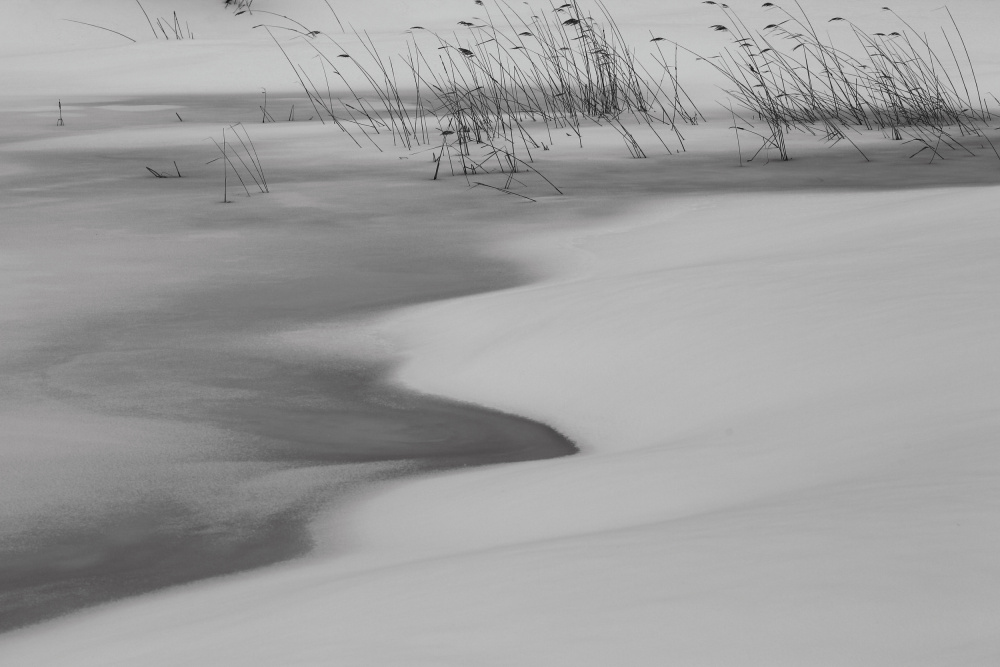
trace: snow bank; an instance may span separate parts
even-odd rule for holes
[[[545,246],[565,269],[565,253],[585,253],[572,272],[526,287],[409,309],[377,325],[407,353],[397,378],[411,387],[541,418],[577,439],[584,452],[575,458],[466,471],[395,484],[363,502],[335,528],[349,538],[347,555],[314,559],[202,586],[178,589],[16,634],[0,650],[13,664],[125,665],[214,664],[530,665],[683,664],[991,664],[1000,650],[995,632],[998,534],[997,359],[999,234],[992,220],[996,189],[944,189],[901,192],[738,195],[680,199],[636,212],[600,231],[543,233],[506,247]]]
[[[581,174],[574,191],[583,203],[546,205],[536,230],[506,227],[492,235],[495,252],[529,261],[542,280],[520,288],[410,308],[367,321],[366,350],[390,349],[403,360],[395,379],[411,388],[510,411],[549,423],[577,441],[583,453],[571,458],[455,472],[385,485],[314,526],[322,546],[309,558],[269,569],[149,595],[0,638],[0,660],[23,665],[501,665],[995,665],[999,659],[1000,454],[998,450],[1000,358],[1000,231],[994,221],[998,188],[847,189],[818,184],[857,176],[858,162],[807,155],[790,167],[722,168],[718,150],[691,187],[675,185],[664,174],[605,162],[606,174],[583,174],[591,163],[557,162],[550,176]],[[990,3],[970,0],[951,4],[971,45],[983,43]],[[300,354],[341,354],[337,343],[325,348],[315,331],[296,331],[285,340]],[[647,11],[666,17],[665,8],[639,2],[626,8],[625,24],[638,27]],[[813,190],[760,184],[780,173],[812,178]],[[868,173],[875,184],[915,168],[885,160]],[[844,0],[836,12],[875,12],[868,3]],[[906,8],[924,21],[935,3],[922,0]],[[956,166],[991,174],[997,163],[983,161]],[[703,14],[683,8],[681,23],[693,29]],[[952,165],[924,165],[946,181]]]

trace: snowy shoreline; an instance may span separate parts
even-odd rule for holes
[[[358,488],[413,472],[571,453],[574,447],[549,429],[520,418],[387,387],[383,375],[393,360],[357,335],[352,319],[390,307],[517,284],[523,279],[510,264],[481,257],[476,232],[441,216],[373,220],[373,211],[349,202],[335,219],[323,210],[338,193],[316,193],[320,206],[302,206],[307,188],[291,186],[269,197],[223,205],[206,191],[198,159],[205,151],[191,140],[207,130],[195,114],[231,113],[243,98],[217,96],[164,107],[99,100],[67,108],[70,126],[0,132],[4,183],[10,195],[2,204],[5,244],[0,254],[5,316],[1,421],[8,436],[0,453],[3,551],[0,568],[0,632],[93,605],[303,556],[311,547],[307,524],[317,509],[357,494]],[[338,323],[322,337],[340,347],[336,355],[315,356],[297,329],[334,317]],[[185,176],[167,181],[141,174],[151,155],[162,151],[177,159]],[[30,106],[3,110],[11,128],[34,119]],[[310,141],[321,127],[301,124]],[[183,124],[170,116],[176,108],[189,117]]]
[[[496,466],[393,483],[343,515],[313,526],[321,548],[301,562],[126,602],[34,631],[63,648],[44,649],[29,632],[9,637],[0,653],[39,664],[59,664],[64,648],[78,665],[171,664],[222,655],[233,664],[312,664],[332,657],[350,664],[609,664],[651,664],[668,654],[690,664],[839,664],[859,654],[887,664],[988,664],[997,649],[989,622],[997,606],[988,583],[995,575],[995,469],[996,397],[996,254],[1000,241],[992,216],[996,188],[788,195],[790,205],[769,220],[740,221],[746,195],[683,199],[586,232],[544,230],[521,237],[509,251],[547,260],[549,279],[522,287],[410,308],[375,320],[376,331],[407,357],[396,378],[408,386],[545,420],[579,441],[584,454],[567,459]],[[349,538],[337,557],[323,547],[327,529]],[[801,219],[802,201],[826,213]],[[963,218],[947,218],[957,198],[963,201]],[[300,333],[319,349],[322,338]]]
[[[528,282],[506,289],[390,311],[364,310],[348,323],[277,317],[243,337],[211,350],[250,350],[316,364],[347,355],[399,362],[392,378],[407,388],[547,423],[580,445],[580,456],[433,474],[384,484],[310,525],[318,548],[300,560],[130,599],[0,637],[0,661],[44,667],[220,665],[536,666],[683,665],[995,665],[999,659],[1000,569],[1000,397],[1000,228],[996,223],[999,166],[986,143],[933,162],[874,131],[857,138],[871,163],[843,144],[829,147],[810,135],[790,137],[792,161],[740,165],[728,115],[717,109],[705,124],[684,129],[690,152],[633,160],[610,128],[588,128],[582,146],[557,132],[539,167],[567,196],[530,184],[533,205],[449,178],[433,183],[428,156],[366,153],[316,123],[267,123],[250,128],[275,179],[271,194],[219,205],[219,171],[205,164],[206,136],[216,136],[235,108],[252,115],[258,87],[289,89],[287,66],[227,23],[219,40],[99,46],[59,24],[59,49],[31,58],[35,40],[21,35],[0,78],[32,104],[1,132],[16,145],[1,171],[15,186],[17,224],[6,223],[5,265],[15,286],[4,316],[35,324],[14,331],[3,348],[14,359],[37,343],[37,326],[58,326],[99,306],[125,311],[221,281],[242,311],[255,295],[237,288],[249,273],[263,284],[311,264],[311,294],[329,294],[364,268],[366,242],[403,221],[407,232],[393,252],[418,255],[395,273],[402,277],[445,254],[499,258]],[[8,422],[40,448],[96,447],[101,465],[150,457],[164,441],[196,449],[217,434],[141,420],[87,420],[66,412],[54,426],[24,411]],[[645,41],[650,29],[715,53],[716,8],[674,0],[664,3],[612,3],[626,30]],[[986,0],[956,0],[951,6],[963,26],[985,90],[996,90],[1000,69]],[[396,17],[375,39],[400,45],[403,18],[454,29],[453,6],[385,1],[361,7],[369,26]],[[282,503],[290,490],[326,481],[278,474],[238,487],[246,503]],[[168,108],[128,115],[121,107],[150,95],[166,106],[183,91],[219,94],[182,124]],[[56,96],[92,96],[107,92],[107,110],[68,104],[67,127],[52,127]],[[835,11],[868,24],[887,20],[876,2],[841,0]],[[904,10],[919,26],[942,24],[938,2],[915,0]],[[171,471],[163,486],[186,492],[185,476],[219,474],[200,461]],[[154,180],[143,168],[179,159],[185,179]],[[358,244],[337,245],[328,232],[355,220]],[[690,74],[700,99],[718,97],[709,80]],[[25,0],[17,8],[43,26],[50,17]],[[30,217],[39,211],[68,222],[46,230]],[[54,506],[81,480],[50,486]],[[833,11],[826,2],[802,1],[822,21]],[[110,3],[91,17],[119,27]],[[191,0],[177,0],[184,12],[210,12]],[[74,46],[82,56],[66,66],[62,49]],[[90,225],[74,217],[89,201]],[[80,4],[58,0],[60,12]]]

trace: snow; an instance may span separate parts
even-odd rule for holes
[[[34,350],[38,334],[90,313],[148,305],[169,310],[176,295],[235,285],[257,271],[280,279],[330,271],[353,258],[372,233],[400,234],[390,221],[402,217],[420,230],[391,247],[433,259],[435,246],[519,267],[527,285],[390,309],[350,310],[350,282],[332,320],[309,312],[245,325],[241,339],[220,344],[216,330],[184,329],[196,350],[253,349],[319,364],[346,357],[395,363],[392,380],[408,388],[539,420],[569,436],[582,449],[578,456],[439,473],[370,484],[310,524],[317,546],[304,558],[112,603],[0,636],[0,663],[15,665],[574,665],[996,665],[1000,659],[1000,452],[995,445],[1000,428],[1000,229],[995,225],[1000,165],[988,150],[931,163],[880,137],[864,138],[872,164],[848,148],[796,137],[790,162],[739,166],[725,117],[714,108],[711,123],[687,129],[689,153],[632,160],[612,132],[585,132],[583,150],[561,137],[539,164],[566,196],[532,183],[533,205],[448,180],[431,185],[429,161],[361,150],[314,123],[251,126],[275,181],[273,193],[221,207],[204,140],[264,86],[294,92],[272,48],[222,22],[222,41],[96,45],[100,31],[60,45],[77,56],[72,66],[53,68],[67,53],[33,39],[6,46],[0,81],[20,93],[4,127],[3,176],[18,186],[16,203],[5,204],[4,315],[13,328],[1,351],[15,361]],[[235,478],[234,503],[293,504],[336,475],[321,470],[206,469],[182,485],[192,453],[227,435],[199,425],[101,415],[38,399],[35,385],[4,386],[4,428],[33,444],[3,453],[47,480],[45,467],[76,445],[94,469],[83,483],[66,474],[40,510],[101,502],[102,461],[153,460],[151,484],[187,495],[206,512],[224,511],[214,480]],[[636,35],[651,28],[710,50],[718,36],[704,27],[719,20],[710,6],[674,1],[607,4]],[[386,23],[442,22],[474,8],[458,3],[379,2],[344,9],[341,19],[381,26],[380,39],[401,39]],[[1000,60],[988,32],[997,9],[986,1],[951,2],[986,90],[1000,90]],[[71,109],[88,129],[65,136],[28,125],[64,87],[94,102]],[[191,162],[190,179],[163,183],[136,177],[149,158]],[[191,72],[191,65],[234,45],[260,67]],[[884,17],[870,1],[842,0],[805,8],[875,21]],[[898,10],[920,26],[942,24],[936,2],[917,0]],[[41,503],[36,488],[4,485],[4,503]],[[32,210],[76,225],[69,230],[32,220]],[[206,8],[177,1],[178,13],[209,20]],[[94,10],[95,24],[120,16],[107,3]],[[154,78],[147,60],[122,61],[134,47],[157,66]],[[40,13],[25,1],[16,14],[37,22]],[[202,117],[169,125],[174,110]],[[718,97],[705,78],[692,89]],[[72,368],[55,380],[73,389]],[[102,149],[120,159],[110,173]],[[217,95],[200,108],[197,92]],[[419,272],[418,259],[399,270]]]

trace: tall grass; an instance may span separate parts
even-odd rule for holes
[[[298,63],[268,25],[255,26],[267,30],[290,64],[315,111],[361,144],[367,143],[380,149],[379,137],[411,151],[432,150],[437,178],[446,159],[451,173],[469,176],[490,172],[510,174],[529,172],[535,151],[548,149],[556,131],[567,132],[581,142],[584,124],[609,126],[619,133],[632,157],[646,157],[630,127],[641,124],[669,151],[670,134],[684,150],[679,124],[697,121],[699,115],[678,81],[676,63],[667,76],[654,77],[638,59],[607,9],[597,0],[596,14],[586,12],[577,0],[544,9],[519,10],[504,0],[476,0],[484,15],[459,23],[460,28],[444,34],[413,25],[404,53],[385,55],[367,32],[357,31],[340,38],[299,25],[289,28],[299,34],[293,39],[307,44],[314,57],[309,69]],[[657,44],[658,59],[667,60]]]
[[[984,138],[982,127],[992,118],[979,92],[976,76],[966,48],[964,61],[957,56],[952,40],[966,45],[950,11],[952,34],[941,28],[951,58],[940,58],[928,37],[920,34],[889,8],[883,8],[899,25],[899,31],[870,34],[844,17],[832,17],[826,23],[844,26],[839,44],[829,35],[822,35],[797,0],[793,12],[767,1],[763,6],[778,18],[760,30],[751,30],[730,6],[709,0],[705,4],[718,6],[727,21],[711,28],[732,36],[732,46],[713,58],[702,58],[727,79],[729,95],[756,119],[764,123],[767,131],[755,132],[762,140],[762,149],[776,149],[782,161],[789,158],[784,135],[793,129],[816,135],[834,143],[845,140],[853,144],[850,134],[860,129],[878,129],[894,140],[907,140],[920,146],[914,155],[929,151],[934,159],[944,147],[967,151],[960,137],[972,135]]]
[[[250,12],[252,13],[252,8],[253,0],[224,0],[224,6],[231,9],[237,13]]]
[[[149,14],[140,2],[136,0],[136,4],[142,12],[155,38],[160,40],[160,34],[167,40],[173,39],[177,40],[188,39],[193,39],[194,36],[187,21],[182,25],[176,11],[172,13],[172,19],[157,18],[155,24]],[[62,20],[94,28],[115,34],[127,39],[133,43],[138,42],[134,38],[121,32],[97,24],[71,19],[62,19]]]
[[[506,0],[476,0],[481,15],[459,22],[460,28],[446,32],[411,26],[404,52],[386,55],[366,31],[335,37],[269,11],[292,25],[262,24],[290,64],[317,117],[347,133],[358,146],[368,144],[380,150],[387,141],[415,153],[431,151],[435,179],[443,172],[472,177],[494,171],[510,175],[530,172],[536,151],[549,149],[557,132],[567,133],[581,143],[584,125],[606,126],[618,133],[632,158],[647,156],[636,136],[637,127],[654,136],[669,153],[671,144],[686,150],[680,126],[705,120],[679,81],[678,55],[685,47],[651,35],[653,72],[640,59],[601,0],[589,11],[577,0],[540,9],[515,7]],[[947,55],[890,9],[885,10],[899,30],[870,34],[845,17],[834,16],[818,26],[796,0],[791,11],[769,1],[762,5],[776,20],[755,31],[728,5],[708,0],[726,19],[710,27],[731,37],[731,45],[713,58],[699,57],[723,75],[732,104],[727,105],[739,143],[742,135],[755,135],[761,146],[748,159],[775,151],[782,160],[790,159],[786,137],[790,131],[812,134],[832,144],[847,142],[868,160],[855,138],[863,130],[879,130],[889,138],[914,144],[913,154],[939,158],[947,148],[972,153],[965,145],[968,136],[989,142],[983,129],[992,120],[962,34],[952,14],[942,33]],[[307,44],[311,63],[308,68],[293,58],[290,43]],[[295,33],[292,42],[277,39],[272,27]]]
[[[172,19],[157,18],[155,24],[149,14],[139,0],[134,0],[140,9],[145,17],[155,39],[159,39],[162,33],[164,39],[168,40],[172,39],[179,40],[187,38],[193,38],[193,34],[187,22],[182,26],[176,11],[173,12]]]
[[[228,176],[231,169],[248,197],[252,195],[248,184],[253,183],[260,193],[268,193],[269,190],[261,160],[246,128],[240,123],[223,128],[221,145],[215,138],[210,138],[220,153],[220,157],[213,159],[210,163],[221,159],[224,170],[224,186],[223,203],[229,203],[228,194]],[[227,139],[227,128],[235,139],[235,143]]]

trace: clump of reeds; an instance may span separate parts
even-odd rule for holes
[[[656,78],[640,63],[605,7],[597,0],[598,16],[586,13],[576,0],[542,11],[523,14],[504,1],[477,0],[485,15],[460,22],[461,29],[445,35],[413,25],[405,53],[393,57],[382,54],[368,34],[357,30],[345,40],[294,22],[288,26],[262,24],[293,69],[313,109],[323,122],[331,122],[361,146],[363,141],[381,150],[380,136],[409,151],[433,150],[435,179],[446,162],[450,173],[471,177],[484,173],[527,174],[535,150],[548,150],[555,130],[565,131],[582,142],[581,127],[587,123],[610,126],[621,135],[632,157],[646,157],[629,126],[638,123],[651,130],[666,150],[670,151],[661,127],[673,133],[683,151],[683,139],[677,124],[697,121],[699,115],[678,81],[675,57],[673,69],[657,44],[658,59],[670,74]],[[293,32],[314,52],[318,66],[308,69],[296,62],[273,31],[274,27]],[[332,93],[336,88],[347,91],[347,96]],[[270,116],[262,106],[262,122]]]
[[[251,7],[253,3],[253,0],[224,0],[224,6],[233,10],[238,14],[246,12],[252,13]]]
[[[685,108],[680,94],[669,94],[638,60],[607,9],[598,2],[598,17],[584,11],[576,0],[526,17],[502,0],[490,6],[480,1],[486,16],[463,22],[464,31],[448,36],[431,34],[433,51],[415,37],[405,62],[422,88],[433,95],[427,104],[455,130],[470,135],[473,140],[514,137],[526,147],[537,148],[540,143],[534,140],[522,141],[522,128],[512,126],[514,120],[541,120],[547,134],[551,128],[567,128],[579,138],[581,123],[609,124],[621,133],[634,157],[643,157],[629,131],[622,132],[624,118],[637,121],[651,128],[663,145],[667,145],[655,128],[663,125],[672,129],[683,147],[683,141],[677,129],[677,119],[687,122],[695,116]]]
[[[166,39],[171,39],[170,35],[173,34],[173,39],[180,40],[185,38],[190,39],[194,38],[193,32],[191,31],[190,26],[186,21],[182,27],[176,11],[172,13],[172,21],[161,18],[157,18],[157,24]]]
[[[221,159],[224,169],[224,186],[223,203],[229,203],[228,194],[228,174],[231,169],[248,197],[252,196],[247,183],[252,182],[261,193],[269,192],[268,186],[259,156],[246,128],[241,123],[228,126],[231,135],[235,136],[237,144],[227,139],[227,128],[223,128],[221,145],[216,139],[210,138],[220,153],[220,157],[211,160],[208,164]]]
[[[155,26],[152,19],[139,0],[135,0],[140,9],[143,13],[154,36],[154,38],[159,39],[162,33],[164,39],[170,40],[172,35],[174,40],[191,39],[194,37],[187,22],[182,26],[176,11],[173,11],[172,20],[163,18],[157,18]]]
[[[136,3],[142,11],[155,38],[160,39],[161,33],[164,39],[170,40],[193,39],[194,35],[186,21],[182,26],[176,11],[172,13],[172,19],[157,18],[155,25],[152,19],[140,2],[136,0]],[[136,44],[137,40],[121,32],[106,27],[91,23],[72,19],[63,19],[63,20],[98,29],[118,35]]]
[[[152,167],[146,166],[147,171],[155,177],[160,179],[173,178],[179,178],[183,177],[175,160],[173,164],[175,171],[176,176],[163,171],[154,170]]]
[[[768,129],[760,132],[749,130],[762,139],[761,150],[776,149],[782,161],[789,158],[784,135],[793,129],[820,136],[834,144],[849,139],[849,133],[862,129],[878,129],[897,141],[905,138],[922,146],[914,155],[927,151],[939,157],[942,147],[967,150],[958,137],[964,135],[984,136],[981,127],[991,117],[977,86],[975,72],[966,49],[964,61],[957,56],[952,39],[964,45],[964,39],[949,11],[953,36],[941,28],[951,56],[948,62],[937,55],[929,39],[917,32],[890,8],[885,8],[901,25],[898,31],[870,34],[839,15],[826,22],[846,26],[851,45],[836,44],[831,36],[823,36],[796,0],[796,13],[769,2],[762,4],[780,19],[758,31],[751,30],[729,6],[709,0],[704,4],[717,5],[726,17],[726,23],[713,25],[712,29],[732,35],[733,46],[712,59],[702,58],[723,75],[729,84],[728,94]],[[974,98],[968,83],[973,83]]]

